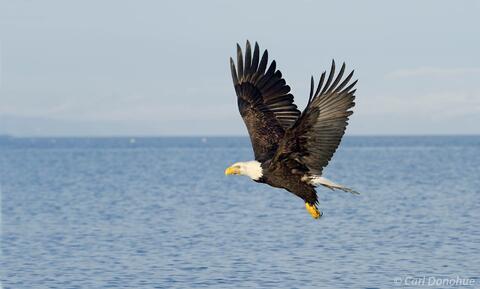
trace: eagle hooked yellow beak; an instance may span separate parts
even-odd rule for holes
[[[236,166],[230,166],[232,167],[228,167],[225,171],[225,175],[236,175],[240,174],[240,167]]]

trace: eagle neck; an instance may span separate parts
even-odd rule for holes
[[[255,160],[251,161],[245,162],[242,165],[242,174],[247,176],[251,178],[252,180],[257,181],[261,179],[263,175],[263,170],[260,162],[259,162]]]

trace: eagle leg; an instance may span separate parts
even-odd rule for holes
[[[307,202],[305,202],[305,205],[306,209],[311,215],[314,219],[317,219],[323,216],[323,213],[320,211],[318,209],[316,205],[317,204],[311,204]]]

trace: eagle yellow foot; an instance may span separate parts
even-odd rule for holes
[[[307,202],[305,204],[306,209],[311,215],[314,219],[316,219],[320,218],[323,214],[324,213],[320,212],[315,204],[311,204]]]

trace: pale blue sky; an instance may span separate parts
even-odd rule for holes
[[[356,106],[347,133],[352,135],[369,134],[480,134],[480,1],[332,1],[16,1],[2,0],[0,6],[1,73],[0,100],[0,133],[23,135],[245,135],[246,131],[238,113],[228,65],[228,58],[235,55],[235,42],[257,41],[277,62],[296,98],[296,102],[302,109],[307,99],[310,75],[319,76],[334,57],[338,63],[345,61],[359,79]]]

